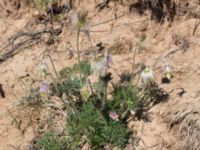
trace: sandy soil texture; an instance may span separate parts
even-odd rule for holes
[[[200,5],[198,0],[171,1],[170,6],[162,5],[166,16],[159,20],[155,15],[151,15],[154,11],[146,9],[141,14],[137,11],[141,7],[136,7],[139,1],[133,0],[108,0],[108,2],[101,0],[72,0],[73,10],[79,11],[83,10],[87,11],[87,16],[91,42],[85,34],[81,33],[80,45],[83,53],[87,51],[92,54],[92,48],[91,43],[95,45],[100,42],[113,53],[113,67],[110,71],[121,73],[126,71],[131,68],[134,47],[139,46],[139,51],[135,64],[144,63],[151,66],[161,57],[172,66],[173,77],[169,84],[163,84],[161,80],[163,76],[163,59],[159,59],[155,69],[155,79],[159,86],[169,93],[169,97],[168,101],[157,104],[148,111],[148,119],[133,121],[130,126],[136,131],[135,150],[199,150],[200,148],[200,49],[200,42],[199,11]],[[46,52],[51,55],[55,64],[57,70],[67,66],[72,66],[76,61],[76,35],[71,26],[69,18],[71,11],[66,9],[61,19],[53,23],[54,29],[60,29],[63,31],[55,36],[55,44],[50,43],[49,34],[40,34],[33,36],[25,35],[15,39],[20,33],[34,33],[43,32],[45,28],[50,29],[52,25],[48,20],[48,17],[38,10],[27,0],[0,0],[0,73],[0,83],[5,93],[5,98],[0,97],[0,150],[12,150],[16,149],[25,150],[27,145],[35,136],[34,125],[37,121],[33,122],[23,133],[17,128],[12,116],[9,112],[14,113],[13,109],[17,104],[20,97],[24,96],[25,92],[29,85],[30,80],[38,80],[37,67],[42,59],[42,54]],[[176,6],[176,15],[172,12],[174,5]],[[63,0],[62,4],[69,4],[69,1]],[[114,78],[118,77],[113,73]],[[26,43],[21,45],[20,42]],[[12,42],[13,38],[16,41]],[[54,68],[50,67],[51,71]],[[45,20],[47,23],[45,27]]]

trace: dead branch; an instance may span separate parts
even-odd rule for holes
[[[36,44],[41,40],[43,35],[45,34],[49,34],[50,36],[55,35],[53,36],[57,36],[63,31],[60,29],[55,29],[49,28],[51,29],[44,29],[43,31],[35,32],[36,33],[30,32],[20,32],[15,35],[8,40],[8,44],[5,45],[0,51],[4,51],[0,54],[1,58],[0,59],[0,64],[7,60],[7,59],[12,57],[21,51],[26,49]],[[21,39],[18,41],[16,40]]]
[[[186,112],[181,114],[180,112],[178,116],[176,116],[176,118],[170,123],[170,127],[169,130],[171,130],[173,126],[179,123],[184,120],[186,116],[197,112],[192,111],[188,111]]]
[[[197,29],[200,24],[200,20],[197,19],[194,26],[193,32],[193,36],[194,36]]]

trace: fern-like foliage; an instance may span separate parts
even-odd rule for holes
[[[141,101],[139,95],[138,97],[137,89],[135,87],[131,86],[116,86],[113,95],[113,99],[107,103],[106,110],[107,111],[115,111],[120,115],[125,114],[123,113],[127,112],[131,110],[136,111],[139,109]]]
[[[119,121],[106,120],[101,111],[96,108],[93,103],[89,101],[89,102],[85,103],[80,111],[78,111],[74,114],[71,114],[67,121],[67,132],[72,139],[74,139],[70,141],[73,141],[72,148],[74,149],[78,149],[76,148],[81,147],[81,143],[86,142],[90,143],[91,149],[95,149],[94,150],[103,148],[106,145],[116,146],[120,148],[124,147],[127,143],[130,135],[130,130],[127,128],[128,127]],[[83,137],[85,137],[86,141],[83,141]]]
[[[81,147],[80,146],[82,137],[85,136],[88,138],[91,145],[91,147],[98,147],[98,148],[104,145],[105,144],[104,139],[104,135],[102,135],[102,133],[103,129],[106,124],[105,120],[104,119],[99,111],[95,109],[94,105],[90,102],[84,104],[81,110],[74,114],[71,114],[68,119],[67,122],[67,131],[70,137],[72,137],[74,144],[73,143],[73,148]]]
[[[38,149],[43,150],[62,150],[66,149],[66,143],[64,139],[60,139],[58,135],[57,135],[55,131],[48,131],[48,132],[44,134],[41,138],[38,139],[36,145]]]
[[[59,73],[59,74],[61,78],[62,79],[67,78],[71,76],[76,76],[79,72],[79,66],[78,64],[74,64],[73,67],[69,68],[71,67],[66,67],[62,69]],[[81,71],[81,72],[84,76],[84,78],[88,77],[92,72],[91,67],[89,63],[84,61],[81,61],[80,65]]]

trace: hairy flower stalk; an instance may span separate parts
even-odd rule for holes
[[[154,77],[153,70],[147,67],[142,71],[141,76],[141,78],[143,83],[144,89],[148,88],[152,86],[154,82]]]
[[[54,64],[52,57],[49,55],[44,55],[44,58],[47,57],[49,58],[52,66],[55,74],[60,82],[61,82],[60,79],[60,78]]]
[[[80,32],[83,30],[84,32],[88,31],[87,27],[86,18],[87,13],[85,12],[83,13],[76,13],[72,14],[71,19],[72,24],[75,30],[77,30],[77,60],[79,67],[80,82],[82,82],[79,84],[83,85],[83,81],[82,70],[81,66],[80,53],[79,40],[80,36]]]
[[[134,50],[133,55],[133,59],[132,70],[131,75],[132,75],[131,79],[133,82],[134,77],[135,77],[134,73],[135,67],[135,63],[136,55],[138,47],[137,46]]]
[[[80,54],[79,43],[80,29],[80,27],[77,32],[77,56],[78,54],[77,59],[79,67],[79,73],[81,84],[82,86],[82,81],[83,83],[82,78],[82,71],[81,67]]]

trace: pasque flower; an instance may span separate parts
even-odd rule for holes
[[[104,57],[100,56],[96,57],[94,57],[91,63],[91,67],[93,71],[98,77],[102,77],[106,75],[108,68],[110,68],[112,64],[112,59],[111,55],[109,55],[106,53]]]
[[[40,96],[43,97],[47,96],[48,92],[49,92],[49,88],[47,83],[43,83],[40,85],[39,92]]]
[[[72,12],[71,17],[71,22],[74,30],[80,30],[87,33],[89,29],[88,24],[86,20],[87,12],[83,12],[75,13],[77,12]]]
[[[112,120],[116,120],[116,122],[119,118],[119,115],[115,112],[111,112],[110,111],[109,116]]]
[[[78,13],[74,12],[73,12],[71,16],[71,21],[74,29],[77,30],[77,60],[79,67],[80,82],[81,86],[83,84],[82,73],[81,63],[80,54],[79,41],[80,33],[81,31],[85,32],[88,36],[89,38],[89,32],[88,27],[86,21],[87,12]]]
[[[154,75],[153,70],[148,67],[147,67],[142,71],[141,76],[141,78],[145,89],[146,88],[147,88],[151,86],[154,82]]]
[[[40,63],[38,67],[38,71],[41,77],[46,77],[46,76],[48,72],[48,66],[45,62],[41,62],[43,63]]]
[[[165,76],[170,80],[172,78],[172,74],[171,67],[169,64],[165,64],[164,66],[164,70],[163,68]]]

